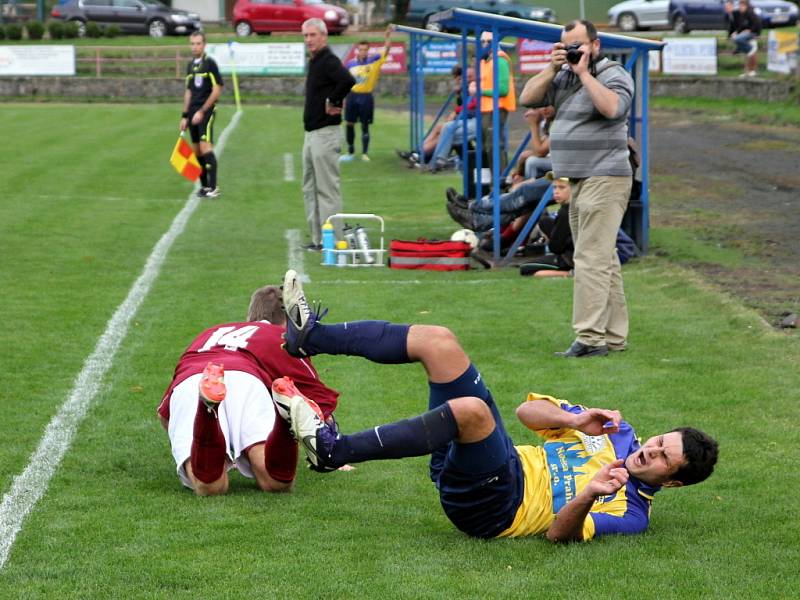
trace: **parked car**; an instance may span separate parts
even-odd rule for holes
[[[123,33],[147,33],[152,37],[162,37],[168,34],[184,34],[202,30],[202,24],[198,14],[171,8],[156,0],[66,0],[54,6],[51,12],[51,17],[74,22],[78,25],[80,36],[84,37],[86,23],[91,21],[103,26],[116,25]]]
[[[611,7],[608,12],[608,21],[610,26],[614,26],[625,32],[662,27],[668,27],[670,23],[668,17],[669,0],[627,0]]]
[[[713,30],[728,29],[728,17],[725,11],[725,0],[671,0],[668,15],[670,24],[677,33],[685,33],[692,30],[703,29]],[[782,0],[751,0],[750,2],[754,10],[760,17],[764,28],[796,25],[798,19],[798,6],[793,3]],[[737,10],[736,4],[733,10]]]
[[[514,3],[510,0],[410,0],[408,10],[405,16],[406,22],[410,25],[416,25],[430,29],[439,30],[440,26],[436,23],[429,22],[430,15],[452,8],[463,8],[507,16],[528,19],[553,23],[557,22],[556,13],[548,7],[524,5]]]
[[[335,35],[342,33],[349,25],[349,15],[343,8],[325,3],[321,0],[237,0],[233,10],[233,25],[238,36],[249,36],[254,32],[260,34],[268,34],[275,31],[287,31],[300,32],[302,23],[309,18],[321,18],[326,24],[328,32]]]

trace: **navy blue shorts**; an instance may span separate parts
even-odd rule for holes
[[[354,123],[359,122],[369,124],[373,123],[374,111],[374,98],[372,93],[363,94],[357,93],[350,93],[347,97],[345,104],[345,121],[348,123]]]
[[[524,476],[518,455],[508,435],[491,394],[483,383],[481,375],[471,364],[467,371],[454,381],[446,384],[430,384],[431,404],[440,404],[448,399],[465,396],[474,396],[482,399],[489,407],[495,419],[496,427],[490,436],[480,442],[465,444],[453,442],[431,454],[431,477],[439,490],[441,504],[445,513],[458,529],[469,535],[484,538],[495,537],[511,525],[522,502],[524,491]]]

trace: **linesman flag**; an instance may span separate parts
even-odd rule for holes
[[[177,172],[184,177],[193,182],[197,180],[202,173],[202,169],[189,143],[185,140],[183,136],[179,136],[170,158],[170,162]]]

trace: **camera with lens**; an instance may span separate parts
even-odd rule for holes
[[[584,52],[580,50],[582,43],[578,42],[575,42],[566,47],[566,58],[567,62],[573,65],[579,63]]]

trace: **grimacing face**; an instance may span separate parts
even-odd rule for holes
[[[357,58],[360,62],[366,60],[368,56],[369,46],[368,44],[359,44],[357,47]]]
[[[686,462],[683,452],[683,441],[681,432],[670,432],[649,438],[641,448],[626,458],[624,466],[630,474],[650,485],[659,485],[678,486],[682,484],[673,481],[672,477]]]

